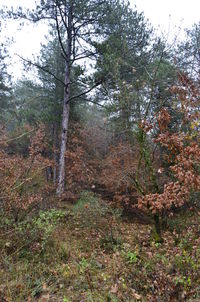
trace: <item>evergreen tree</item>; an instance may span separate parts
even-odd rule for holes
[[[71,95],[71,91],[74,84],[72,80],[72,66],[77,64],[78,61],[93,55],[93,50],[91,47],[91,39],[96,36],[97,32],[98,21],[103,17],[107,6],[106,1],[95,0],[85,1],[87,0],[76,1],[68,0],[70,1],[56,0],[47,0],[45,1],[41,1],[34,11],[29,11],[23,12],[20,8],[17,14],[19,17],[28,19],[36,22],[43,19],[47,19],[55,24],[57,30],[57,34],[60,44],[65,62],[64,89],[64,97],[62,115],[62,125],[60,149],[59,172],[59,176],[57,192],[59,196],[63,193],[65,178],[65,157],[69,119],[70,102],[88,93],[100,83],[88,84],[80,78],[79,80],[79,84],[85,91],[73,96]],[[61,35],[64,31],[64,36]]]
[[[124,2],[121,6],[120,1],[116,1],[116,10],[113,10],[107,25],[103,25],[103,29],[107,32],[107,37],[105,41],[97,46],[99,55],[98,57],[96,78],[103,78],[104,84],[101,91],[102,95],[107,101],[108,112],[115,126],[117,136],[130,137],[136,120],[141,119],[142,117],[142,108],[144,101],[144,86],[146,85],[147,77],[147,68],[151,60],[152,55],[151,50],[154,37],[152,28],[145,19],[143,14],[138,13],[136,10],[132,10],[128,4]]]
[[[177,54],[176,52],[177,63],[178,67],[183,71],[188,73],[190,77],[191,76],[197,78],[199,77],[200,71],[200,22],[198,23],[193,25],[191,29],[186,29],[186,39],[178,45]]]
[[[11,90],[10,83],[10,76],[8,75],[7,68],[6,60],[8,57],[7,49],[7,45],[8,41],[6,42],[2,42],[0,45],[0,109],[0,121],[3,122],[5,117],[5,115],[10,105]],[[2,21],[0,18],[0,34],[1,36],[2,26]]]

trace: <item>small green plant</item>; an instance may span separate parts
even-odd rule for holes
[[[134,252],[130,251],[124,251],[126,250],[122,251],[122,253],[124,257],[128,262],[130,264],[134,264],[138,262],[138,254],[135,250]]]
[[[38,295],[42,292],[42,281],[40,280],[36,280],[34,284],[34,288],[31,292],[31,296],[34,297]]]
[[[52,209],[48,211],[40,211],[39,213],[39,217],[35,219],[35,225],[42,229],[47,227],[49,225],[55,226],[58,222],[60,220],[64,217],[66,216],[66,211],[60,210]]]
[[[179,284],[183,285],[184,289],[188,289],[186,288],[191,287],[191,279],[190,277],[182,276],[178,276],[174,278],[175,284],[177,285]]]
[[[127,258],[129,263],[132,264],[136,263],[138,260],[137,253],[135,252],[128,251],[127,254]]]
[[[40,217],[35,218],[33,221],[34,226],[37,227],[38,230],[41,231],[43,246],[42,246],[43,248],[47,240],[54,230],[57,224],[66,216],[66,212],[62,210],[51,209],[50,211],[40,211],[39,216]]]
[[[40,249],[39,247],[38,250],[43,250],[47,241],[52,233],[55,229],[55,228],[66,215],[66,211],[60,210],[52,209],[48,211],[41,211],[35,216],[34,217],[28,216],[22,221],[15,224],[15,231],[22,244],[21,245],[24,243],[24,247],[25,249],[35,242],[35,243],[40,245]],[[20,255],[22,256],[27,255],[26,250],[24,254],[24,249],[20,250]]]
[[[89,264],[87,260],[88,259],[82,258],[78,265],[79,271],[80,273],[84,273],[89,266]]]
[[[196,262],[186,250],[183,250],[181,255],[176,255],[174,259],[175,265],[178,269],[184,272],[189,267],[193,269],[198,271],[199,269],[199,265],[197,260]]]
[[[161,243],[157,242],[155,242],[154,245],[157,249],[161,246]]]

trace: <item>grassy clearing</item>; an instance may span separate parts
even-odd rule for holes
[[[199,238],[200,230],[199,225],[200,217],[196,214],[170,219],[163,235],[165,243],[159,244],[154,242],[152,234],[152,226],[133,223],[122,218],[120,211],[116,210],[99,200],[91,194],[85,192],[75,206],[66,205],[64,209],[52,209],[38,212],[33,215],[27,216],[25,220],[16,224],[11,220],[2,215],[1,219],[0,242],[1,253],[0,258],[0,301],[16,302],[27,301],[60,301],[64,302],[81,301],[109,301],[113,302],[122,301],[167,301],[200,301],[200,246]]]

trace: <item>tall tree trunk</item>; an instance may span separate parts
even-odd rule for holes
[[[53,159],[54,163],[53,172],[53,184],[56,185],[57,181],[57,172],[58,156],[57,152],[58,144],[58,131],[57,124],[54,124],[53,127]]]
[[[57,192],[58,196],[61,196],[64,191],[65,179],[65,157],[67,140],[67,136],[69,120],[69,112],[70,108],[68,100],[69,100],[69,87],[64,90],[68,90],[65,93],[63,109],[62,127],[61,138],[60,154],[59,163],[59,168],[58,181]]]
[[[67,12],[67,4],[66,6],[66,21],[68,21],[67,36],[67,42],[65,64],[65,77],[64,81],[65,85],[64,90],[64,96],[63,109],[62,122],[61,139],[60,150],[59,165],[58,178],[57,195],[60,197],[64,191],[65,181],[65,157],[67,141],[67,136],[69,121],[69,116],[70,106],[69,102],[70,96],[70,63],[72,47],[72,26],[73,22],[72,17],[72,4],[70,7]]]

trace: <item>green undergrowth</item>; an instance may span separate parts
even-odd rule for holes
[[[112,302],[123,301],[127,302],[142,301],[196,301],[200,300],[200,262],[199,225],[200,219],[198,214],[179,216],[170,218],[163,233],[164,242],[160,244],[154,242],[150,225],[145,225],[138,223],[131,223],[122,219],[121,211],[102,201],[92,193],[84,192],[74,206],[65,204],[63,208],[55,207],[51,209],[27,215],[25,219],[17,223],[5,213],[1,212],[0,235],[0,301],[16,302],[29,301],[56,301],[66,302],[79,301]]]

